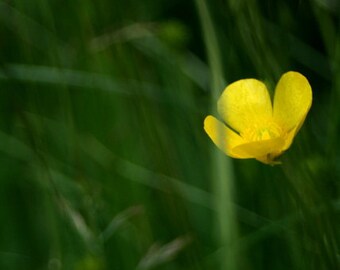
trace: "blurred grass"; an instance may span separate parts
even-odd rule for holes
[[[121,2],[99,1],[2,1],[0,5],[0,177],[0,269],[177,269],[339,269],[339,202],[340,158],[337,144],[339,132],[339,75],[340,51],[338,2],[325,0],[295,1],[239,1],[211,2],[200,0],[190,2],[130,1]],[[216,113],[215,102],[227,83],[247,76],[265,80],[272,90],[280,75],[287,70],[298,70],[310,80],[313,88],[313,104],[310,114],[290,150],[282,156],[283,165],[272,167],[263,165],[253,160],[231,160],[217,151],[202,130],[205,115]]]
[[[212,158],[211,180],[213,183],[213,189],[215,197],[215,203],[217,211],[216,218],[217,228],[216,233],[217,242],[224,250],[219,259],[220,269],[228,269],[232,270],[238,268],[238,260],[237,253],[234,248],[237,237],[238,239],[235,219],[234,206],[232,205],[234,194],[234,179],[233,170],[230,159],[225,157],[221,152],[214,148],[214,152]],[[224,78],[220,51],[216,34],[214,29],[213,24],[207,4],[204,0],[197,0],[196,3],[198,11],[201,21],[204,39],[207,49],[207,56],[211,69],[211,94],[213,102],[212,108],[214,108],[220,94],[220,90],[223,89],[226,83]],[[216,114],[216,108],[214,111]]]

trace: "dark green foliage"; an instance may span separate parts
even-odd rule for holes
[[[275,270],[296,269],[321,270],[339,269],[340,155],[338,148],[340,113],[340,50],[338,1],[323,0],[297,1],[191,1],[114,1],[0,0],[0,269],[73,269],[78,270],[128,269],[201,270],[206,269]],[[313,90],[313,106],[293,145],[282,158],[283,165],[270,167],[253,160],[231,160],[220,155],[203,130],[203,118],[215,111],[216,99],[227,83],[243,78],[252,77],[265,81],[272,88],[281,74],[289,70],[299,71],[310,80]]]

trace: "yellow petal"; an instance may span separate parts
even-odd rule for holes
[[[287,150],[291,145],[295,136],[298,132],[302,125],[307,114],[304,115],[304,116],[298,125],[297,125],[291,130],[287,133],[285,140],[285,144],[283,148],[283,151]]]
[[[275,158],[279,156],[286,150],[290,147],[296,134],[300,128],[301,127],[300,125],[295,127],[290,131],[289,131],[283,139],[284,140],[283,145],[278,145],[278,151],[276,152],[271,152],[268,156],[268,154],[263,156],[257,157],[255,158],[259,161],[266,164],[270,164],[273,165],[282,163],[278,161],[274,161]]]
[[[210,115],[205,118],[204,123],[204,129],[210,138],[215,144],[215,145],[228,155],[235,158],[242,158],[242,157],[234,154],[231,149],[235,147],[240,144],[244,143],[244,141],[240,136],[214,117]]]
[[[241,133],[250,126],[255,125],[261,126],[260,125],[272,118],[272,108],[270,96],[264,83],[255,79],[243,79],[230,84],[223,92],[218,102],[218,109],[219,113],[225,122],[232,128]]]
[[[239,145],[232,149],[233,153],[240,156],[251,158],[255,158],[260,159],[263,157],[271,157],[271,159],[280,154],[285,143],[285,141],[283,138],[279,137],[280,138],[276,138],[267,140],[250,142],[243,144]]]
[[[302,124],[311,106],[312,102],[312,92],[311,87],[307,79],[301,74],[297,72],[290,71],[282,75],[276,87],[274,99],[273,114],[274,118],[278,124],[282,126],[285,130],[289,131],[296,126],[300,127]]]

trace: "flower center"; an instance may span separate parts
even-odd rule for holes
[[[255,125],[246,129],[245,131],[241,133],[241,136],[245,139],[250,142],[253,141],[259,141],[272,139],[283,136],[283,132],[281,128],[275,123],[271,122],[268,122],[263,125],[259,126],[260,125]]]

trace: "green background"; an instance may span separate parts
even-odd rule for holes
[[[0,0],[0,269],[73,269],[77,270],[128,269],[144,270],[151,269],[226,269],[230,270],[339,269],[340,259],[339,241],[340,181],[339,125],[340,77],[339,0],[279,1],[233,0],[225,1],[91,0]],[[216,100],[227,84],[242,78],[256,78],[264,81],[272,92],[282,73],[294,69],[307,77],[313,89],[313,106],[291,148],[281,157],[282,165],[272,167],[253,160],[232,160],[219,152],[202,129],[205,115],[216,114]]]

